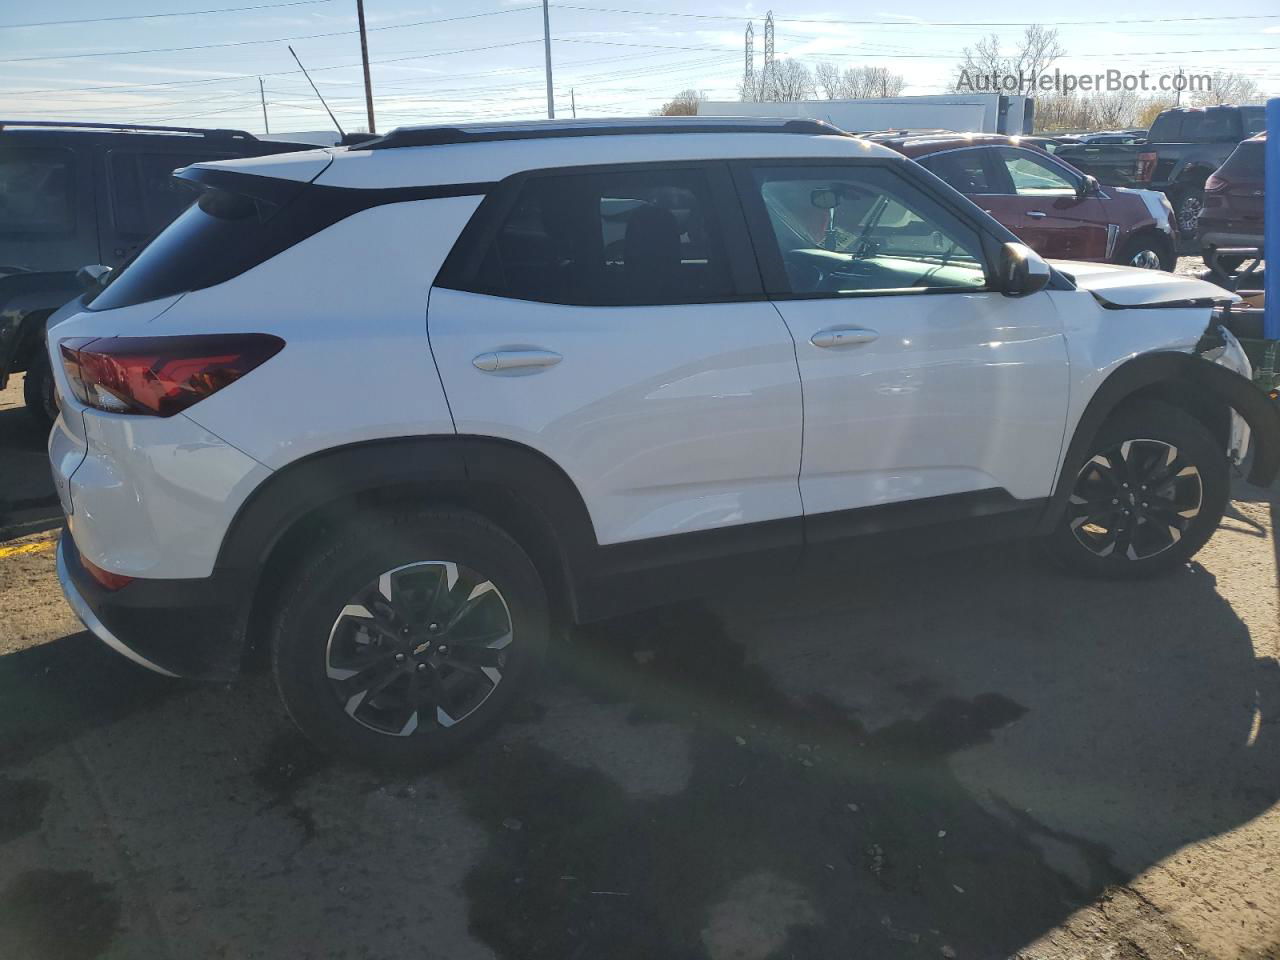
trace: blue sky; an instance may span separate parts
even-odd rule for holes
[[[263,77],[273,131],[329,128],[330,124],[285,48],[291,41],[347,130],[362,126],[364,114],[354,0],[196,0],[48,0],[40,5],[0,1],[0,117],[184,123],[263,131],[257,77]],[[1067,53],[1063,69],[1091,73],[1111,68],[1157,72],[1237,70],[1280,96],[1280,11],[1272,0],[1245,0],[1227,7],[1230,16],[1256,19],[1173,21],[1210,15],[1211,5],[1185,0],[1120,4],[1091,0],[1053,6],[1000,0],[973,6],[930,0],[909,4],[826,4],[804,0],[774,0],[778,54],[806,62],[888,66],[907,77],[909,94],[943,92],[962,47],[993,31],[1011,48],[1022,27],[977,25],[1035,20],[1055,24]],[[519,0],[416,4],[399,0],[365,0],[379,126],[466,119],[533,118],[545,115],[541,3]],[[558,114],[568,115],[572,88],[579,116],[644,115],[682,88],[703,89],[712,99],[734,99],[742,70],[743,31],[749,19],[755,23],[757,67],[763,59],[763,5],[713,2],[696,6],[674,0],[567,0],[550,7]],[[16,24],[261,6],[239,12],[38,26]],[[1146,16],[1163,19],[1140,23],[1098,23]]]

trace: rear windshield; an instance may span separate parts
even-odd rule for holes
[[[1238,180],[1262,180],[1264,176],[1264,141],[1246,141],[1237,146],[1219,171],[1223,176]]]
[[[59,149],[16,147],[0,147],[0,235],[59,234],[74,232],[75,226],[73,156],[70,151]]]
[[[104,310],[127,306],[202,288],[227,279],[243,268],[247,253],[261,246],[265,225],[280,210],[276,204],[220,189],[210,189],[139,252],[92,301],[91,309]]]

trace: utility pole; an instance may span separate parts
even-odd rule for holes
[[[372,91],[363,0],[356,0],[362,59],[367,110],[368,130],[370,134],[376,133],[376,127]]]
[[[1177,75],[1178,81],[1176,85],[1175,96],[1175,107],[1180,107],[1181,105],[1182,90],[1183,86],[1183,69],[1180,67]]]
[[[754,48],[754,31],[752,22],[748,21],[745,32],[744,70],[743,89],[742,97],[744,101],[754,101],[758,99],[755,93]]]
[[[549,5],[548,0],[542,0],[544,27],[544,45],[546,80],[547,114],[549,119],[555,119],[552,72],[551,45],[549,22]]]
[[[260,95],[264,124],[264,131],[268,136],[270,133],[269,124],[266,106],[264,86],[262,77],[259,77]]]
[[[771,10],[766,13],[765,24],[764,49],[764,63],[761,78],[761,87],[760,100],[776,100],[775,29],[773,14]]]
[[[571,86],[571,109],[573,118],[576,119],[576,107],[575,90]]]

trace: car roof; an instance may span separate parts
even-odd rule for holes
[[[1044,138],[1010,136],[998,134],[978,133],[958,133],[950,134],[896,138],[879,141],[912,158],[949,150],[982,146],[1017,146],[1027,144],[1039,151],[1036,141]]]
[[[780,159],[870,157],[901,159],[892,151],[819,121],[764,118],[691,117],[561,121],[400,128],[383,138],[347,147],[291,154],[287,164],[281,159],[225,161],[192,166],[311,181],[328,186],[360,188],[385,188],[495,182],[523,171],[623,163],[776,158]],[[325,168],[317,175],[314,161],[325,160]]]
[[[0,131],[10,135],[19,133],[29,136],[81,137],[86,136],[143,136],[179,140],[198,138],[204,140],[233,140],[257,143],[258,138],[246,131],[236,129],[208,128],[111,123],[56,121],[0,120]]]

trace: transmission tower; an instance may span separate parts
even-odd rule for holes
[[[771,10],[767,12],[765,20],[764,59],[761,84],[762,88],[760,98],[762,100],[771,100],[776,99],[775,80],[775,55],[774,18]]]
[[[744,72],[742,97],[744,101],[756,100],[755,89],[754,58],[754,35],[753,24],[749,21],[746,27],[745,34]]]

